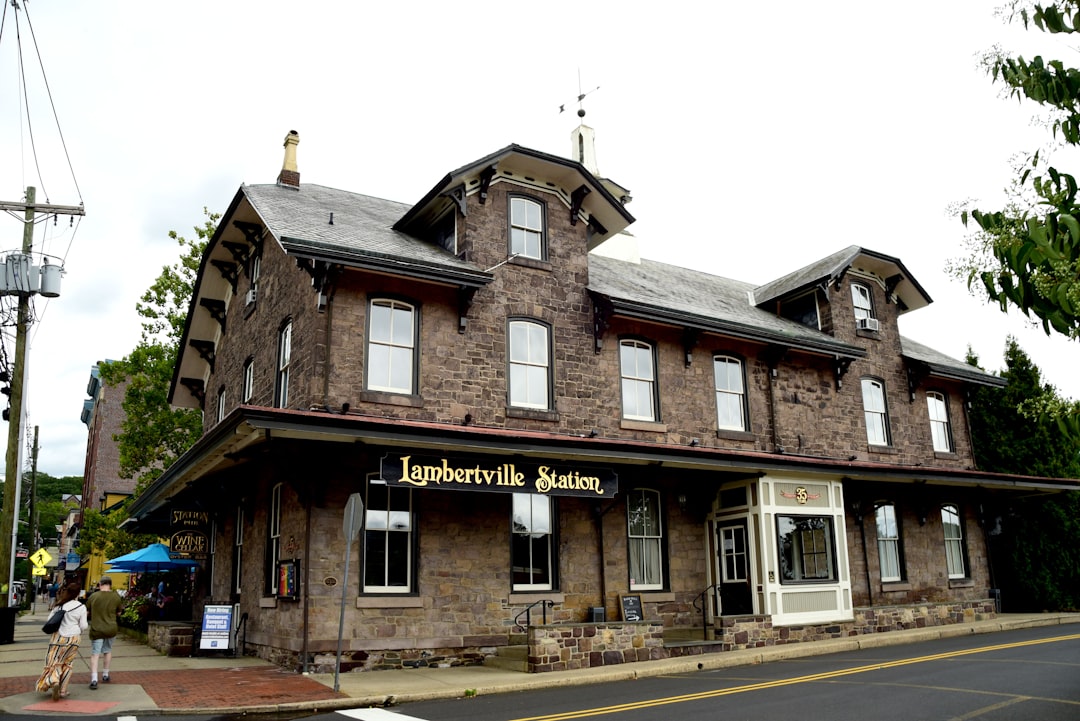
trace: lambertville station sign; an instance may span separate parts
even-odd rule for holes
[[[525,463],[516,460],[502,463],[473,459],[390,454],[383,457],[381,464],[381,476],[388,484],[405,487],[488,492],[519,493],[610,498],[618,492],[617,475],[613,469],[555,462]]]

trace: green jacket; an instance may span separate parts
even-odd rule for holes
[[[115,637],[118,632],[117,618],[122,602],[121,596],[114,590],[94,592],[87,600],[87,606],[90,618],[90,639],[94,639]]]

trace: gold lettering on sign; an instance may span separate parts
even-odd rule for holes
[[[540,466],[538,470],[539,476],[535,484],[537,491],[541,493],[547,493],[555,489],[563,490],[590,491],[602,496],[604,492],[600,485],[599,477],[581,475],[576,471],[564,474],[557,474],[548,466]]]
[[[171,511],[171,525],[175,526],[179,525],[188,527],[205,526],[209,524],[209,512],[205,511],[196,511],[175,509]]]
[[[510,489],[525,488],[527,484],[526,476],[512,463],[505,463],[493,468],[483,468],[479,465],[454,467],[444,458],[435,463],[414,463],[412,455],[400,457],[402,465],[401,482],[417,487],[425,487],[429,485],[455,484],[502,487]],[[536,492],[544,494],[554,491],[564,491],[591,492],[602,496],[606,493],[599,477],[582,474],[577,470],[561,473],[551,466],[543,465],[537,469],[538,477],[532,481]]]
[[[170,552],[177,554],[204,554],[208,552],[208,540],[205,534],[189,531],[183,531],[172,535],[170,539]]]

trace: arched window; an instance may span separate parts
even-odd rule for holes
[[[871,318],[875,317],[873,309],[872,294],[870,287],[859,283],[852,283],[851,288],[855,319]]]
[[[653,347],[646,342],[635,340],[622,340],[620,344],[620,359],[623,417],[627,419],[650,421],[657,421],[655,371]]]
[[[522,320],[509,322],[509,406],[539,409],[550,409],[551,374],[549,328],[545,324]]]
[[[627,495],[627,516],[630,590],[654,590],[663,588],[663,525],[661,515],[660,495],[657,491],[646,489],[634,489]]]
[[[952,452],[953,448],[946,396],[941,392],[927,392],[927,399],[931,433],[934,450],[938,452]]]
[[[718,355],[714,357],[714,372],[718,425],[719,429],[747,431],[745,387],[742,362],[733,356]]]

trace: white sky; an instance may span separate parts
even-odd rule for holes
[[[32,124],[42,176],[37,175],[20,97],[15,27],[10,2],[0,48],[0,200],[20,201],[26,185],[35,185],[39,202],[86,205],[86,215],[74,236],[64,222],[37,229],[35,249],[65,258],[62,297],[34,300],[40,317],[31,334],[28,429],[40,426],[39,470],[56,476],[83,474],[87,433],[79,419],[91,366],[100,359],[124,357],[138,341],[141,325],[133,307],[142,293],[180,253],[168,230],[190,236],[204,206],[223,212],[241,183],[273,183],[282,164],[284,135],[296,128],[302,181],[413,203],[447,172],[512,143],[568,155],[580,76],[588,118],[596,130],[600,172],[629,189],[643,256],[761,284],[854,243],[901,259],[936,303],[902,319],[903,334],[962,360],[969,344],[991,371],[1002,368],[1006,335],[1012,333],[1063,395],[1080,398],[1076,343],[1046,336],[975,298],[942,270],[946,260],[960,256],[965,229],[945,212],[950,203],[974,197],[988,210],[1000,207],[1011,155],[1044,142],[1045,132],[1030,125],[1035,108],[1002,99],[975,61],[991,45],[1080,62],[1058,39],[1002,24],[989,1],[718,3],[714,2],[376,3],[254,1],[165,3],[122,0],[106,3],[21,0],[28,10],[81,195],[67,170],[24,13],[19,17]],[[0,253],[21,247],[21,222],[0,215]]]

